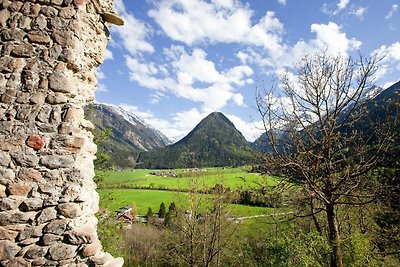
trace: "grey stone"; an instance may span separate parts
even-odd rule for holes
[[[50,104],[62,104],[67,103],[68,99],[68,98],[65,94],[61,93],[56,93],[54,94],[49,94],[46,99],[46,102]]]
[[[29,226],[22,230],[18,236],[17,240],[20,241],[34,237],[39,237],[43,234],[42,233],[43,226],[41,225],[37,226]]]
[[[26,151],[24,151],[18,152],[13,154],[12,157],[17,164],[23,167],[36,167],[39,162],[39,158],[36,154],[36,153],[30,150]]]
[[[57,206],[57,208],[60,214],[65,217],[70,218],[74,218],[80,215],[82,211],[78,203],[62,203]]]
[[[28,261],[25,259],[21,257],[17,257],[12,259],[7,263],[7,267],[30,267],[31,265],[30,261]]]
[[[52,110],[51,106],[48,106],[46,105],[42,107],[39,113],[36,118],[39,121],[44,123],[45,122],[49,122],[50,116],[50,114]]]
[[[46,16],[49,17],[53,17],[57,16],[58,12],[58,10],[57,9],[50,6],[42,6],[41,10],[40,12]]]
[[[62,235],[65,231],[67,227],[68,221],[69,220],[61,219],[59,220],[54,220],[49,223],[45,226],[43,230],[45,233],[49,233],[57,235]]]
[[[71,93],[73,88],[72,87],[70,81],[64,74],[57,72],[55,72],[49,76],[49,85],[50,89],[56,92]]]
[[[68,168],[72,167],[74,164],[74,159],[72,155],[50,155],[48,156],[43,156],[41,159],[41,164],[49,168],[49,169]]]
[[[36,237],[37,238],[29,238],[22,241],[18,243],[18,245],[23,246],[25,246],[33,244],[39,241],[40,239]]]
[[[7,167],[10,163],[11,162],[11,158],[9,154],[5,152],[1,151],[0,152],[0,165]]]
[[[86,226],[76,229],[74,229],[65,233],[66,241],[67,239],[69,243],[76,245],[86,244],[89,243],[93,243],[97,238],[95,226],[91,225],[86,225]]]
[[[1,24],[2,28],[6,28],[7,24],[7,21],[10,16],[10,12],[5,8],[0,11],[0,26]]]
[[[7,184],[15,180],[15,174],[12,170],[8,169],[6,169],[0,168],[0,180],[2,184]]]
[[[25,255],[29,258],[32,259],[40,258],[45,256],[48,250],[48,247],[44,247],[36,245],[32,245],[26,253]]]
[[[42,210],[42,211],[37,219],[37,221],[39,224],[47,222],[56,218],[57,216],[57,212],[54,207],[50,207]]]
[[[40,198],[30,198],[26,200],[21,204],[20,209],[23,211],[30,211],[37,210],[43,207],[43,200]]]
[[[45,234],[44,236],[43,234],[42,241],[43,245],[47,246],[55,243],[62,240],[63,238],[62,236],[53,234]]]
[[[33,259],[31,262],[32,266],[45,266],[45,265],[47,262],[48,261],[44,258],[36,258],[38,259]],[[56,264],[56,263],[52,265],[54,266],[58,265]],[[52,264],[48,265],[46,266],[52,266],[50,265]]]
[[[7,197],[5,198],[1,198],[0,201],[0,211],[14,210],[18,208],[18,207],[22,201],[21,199],[11,198],[12,197]]]
[[[13,259],[15,256],[21,249],[17,244],[8,240],[3,240],[1,241],[0,242],[0,261],[9,260]]]
[[[78,247],[76,246],[60,243],[50,246],[49,252],[51,259],[55,260],[56,261],[70,259],[76,256],[76,252]]]
[[[5,186],[0,184],[0,198],[3,198],[7,196],[6,193],[6,187]]]
[[[12,56],[19,57],[32,57],[35,55],[35,51],[33,46],[30,44],[20,44],[22,45],[17,45],[13,50],[12,48],[11,54]]]
[[[21,224],[26,223],[32,219],[33,219],[36,214],[36,212],[22,212],[16,211],[18,212],[0,212],[0,226],[5,226],[13,224]]]

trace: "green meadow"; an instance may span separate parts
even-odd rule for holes
[[[136,204],[138,214],[144,215],[149,207],[156,213],[163,201],[167,208],[171,201],[184,206],[188,201],[188,190],[193,188],[200,189],[208,189],[212,188],[217,184],[222,184],[225,188],[238,189],[243,189],[256,188],[262,185],[276,185],[277,179],[270,177],[266,178],[258,174],[248,172],[240,168],[210,168],[197,171],[189,171],[184,169],[168,170],[176,174],[179,177],[163,177],[149,174],[152,172],[167,172],[167,170],[149,170],[145,169],[116,171],[112,172],[104,180],[100,182],[98,192],[100,196],[100,208],[114,212],[118,211],[122,206]],[[249,206],[234,204],[226,204],[226,210],[233,216],[250,216],[274,213],[276,209]],[[205,199],[211,195],[202,194],[201,197]]]
[[[242,189],[255,188],[262,184],[263,185],[272,185],[276,184],[276,180],[273,178],[267,178],[255,173],[249,173],[240,168],[210,168],[198,171],[188,171],[183,169],[171,170],[179,176],[177,177],[164,177],[152,175],[150,173],[156,170],[145,170],[143,169],[135,170],[115,171],[110,173],[111,174],[98,185],[100,189],[114,188],[157,189],[175,191],[186,191],[194,187],[202,189],[213,188],[216,184],[220,184],[227,188],[236,189],[240,188]],[[166,170],[162,171],[158,170],[155,172],[167,172]],[[196,184],[192,185],[194,181]]]

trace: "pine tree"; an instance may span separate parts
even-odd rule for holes
[[[177,210],[176,205],[173,201],[169,206],[168,211],[165,217],[164,224],[166,226],[170,226],[172,222],[173,219],[176,218],[177,214]]]
[[[152,207],[149,207],[146,215],[147,219],[154,217],[153,216],[153,212],[151,208]]]
[[[158,213],[159,218],[165,218],[166,214],[166,208],[164,203],[163,201],[160,205],[160,207]]]

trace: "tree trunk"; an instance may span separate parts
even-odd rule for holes
[[[326,210],[328,225],[329,236],[329,240],[332,250],[331,254],[330,267],[343,267],[342,251],[341,250],[340,240],[338,226],[336,219],[335,212],[335,205],[333,204],[326,204]]]

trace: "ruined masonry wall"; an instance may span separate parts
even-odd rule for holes
[[[0,0],[0,202],[0,266],[121,266],[123,261],[101,251],[101,247],[96,232],[97,221],[94,214],[98,209],[98,198],[93,180],[94,172],[93,162],[96,146],[92,141],[93,125],[84,119],[83,106],[89,101],[93,100],[96,69],[103,60],[107,38],[107,31],[104,20],[116,18],[108,13],[101,14],[101,6],[112,6],[112,0],[22,0]]]

